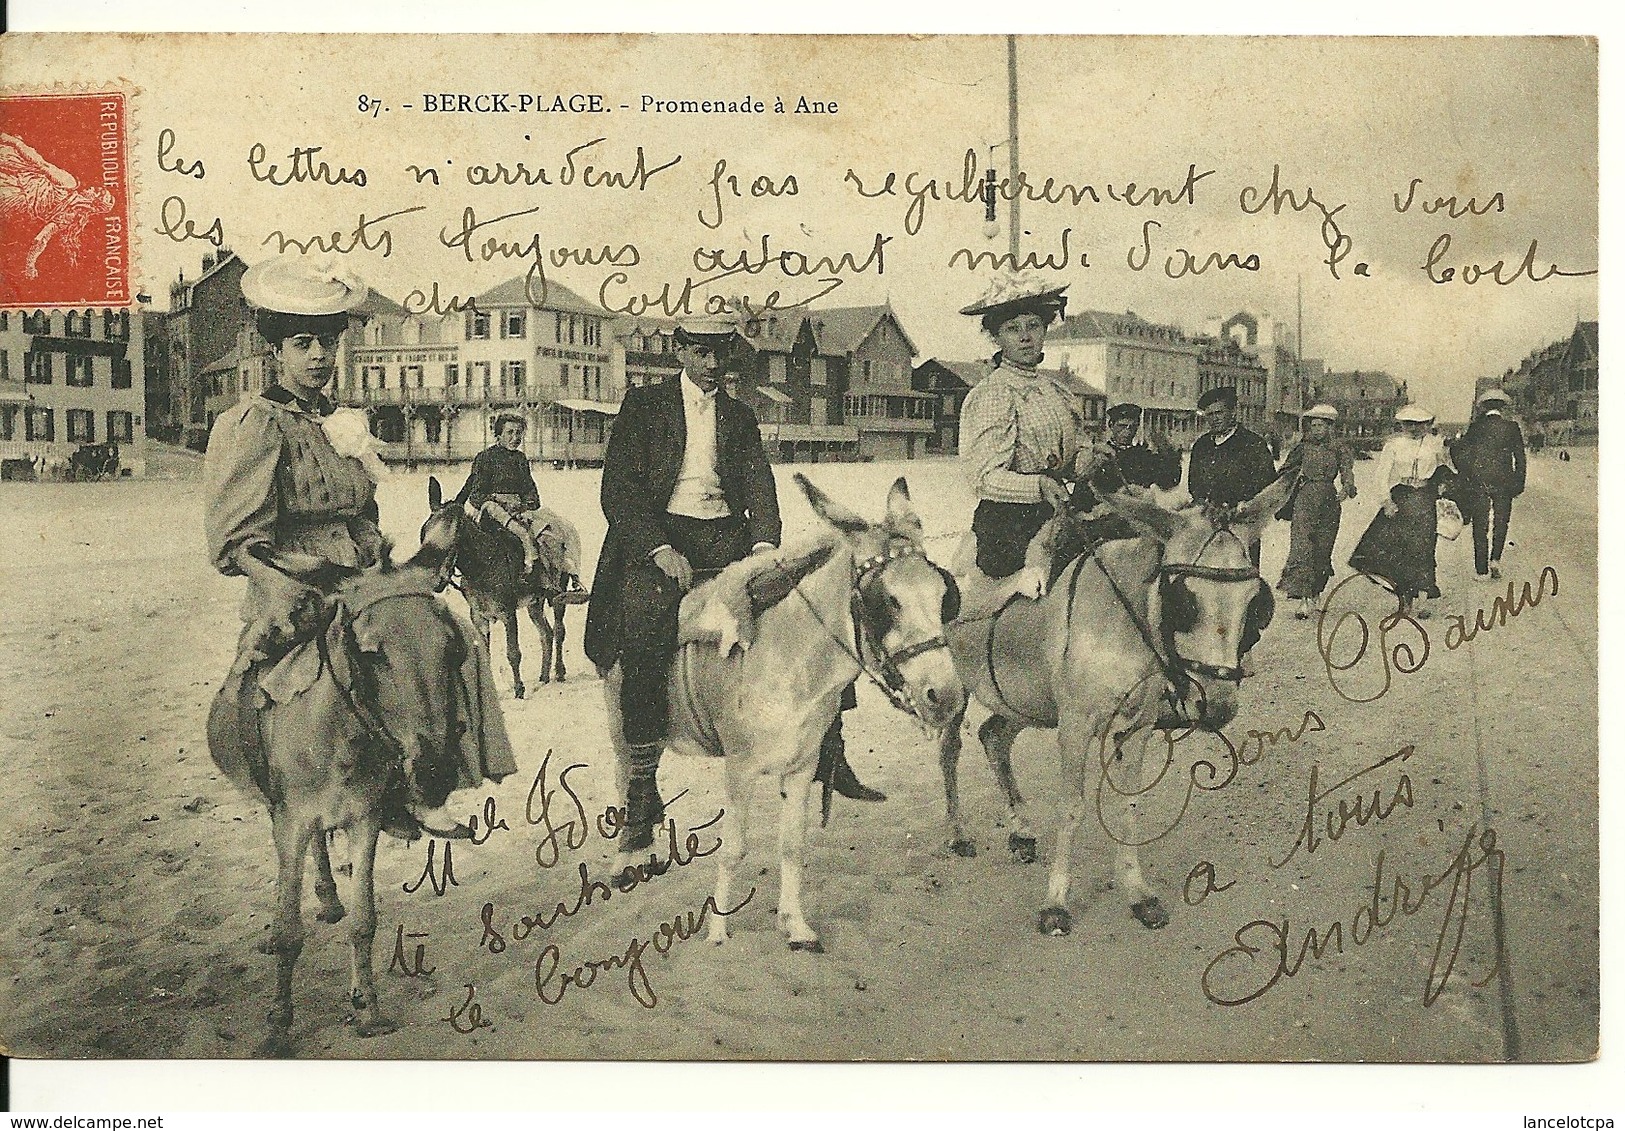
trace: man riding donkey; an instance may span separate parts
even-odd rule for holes
[[[273,802],[282,786],[270,779],[260,715],[270,702],[300,696],[323,670],[317,641],[333,614],[318,592],[287,572],[290,567],[307,576],[378,567],[386,551],[373,494],[384,471],[364,416],[357,410],[337,410],[323,391],[335,372],[339,342],[351,315],[367,298],[367,288],[345,276],[286,260],[270,260],[250,267],[240,285],[275,362],[277,382],[221,414],[211,433],[205,463],[205,532],[211,561],[221,573],[248,579],[236,659],[210,714],[211,747],[217,755],[244,761],[242,780],[253,780]],[[440,837],[468,837],[471,831],[444,811],[448,790],[497,780],[516,770],[489,673],[467,625],[458,625],[468,640],[467,660],[456,674],[460,697],[470,708],[469,724],[456,746],[457,766],[430,764],[445,756],[441,744],[425,742],[402,764],[384,830],[410,840],[426,831]]]
[[[522,450],[527,425],[523,418],[513,413],[500,413],[491,424],[497,442],[476,456],[467,479],[455,502],[463,505],[470,518],[507,531],[517,540],[524,555],[523,575],[528,577],[544,554],[540,536],[549,532],[563,547],[562,561],[554,563],[564,576],[564,587],[574,587],[580,573],[580,544],[574,527],[541,506],[539,490],[532,474],[529,460]]]
[[[777,547],[781,530],[776,488],[753,411],[723,388],[723,378],[740,339],[732,322],[690,319],[679,324],[673,338],[683,373],[660,384],[628,390],[605,453],[600,501],[609,526],[596,569],[584,640],[585,652],[604,675],[619,661],[622,677],[618,705],[629,763],[621,767],[627,819],[618,842],[623,855],[648,849],[665,813],[655,780],[667,732],[667,678],[678,640],[678,615],[683,596],[695,583],[756,552]],[[844,795],[862,800],[884,800],[884,796],[861,785],[845,761],[838,717],[825,741],[816,779]]]

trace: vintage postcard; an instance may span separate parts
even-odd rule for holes
[[[1598,43],[1582,38],[10,35],[0,42],[0,676],[4,869],[0,1045],[15,1058],[836,1061],[1584,1062],[1599,1054],[1598,543]]]

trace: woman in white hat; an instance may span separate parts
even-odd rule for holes
[[[339,343],[351,315],[367,298],[367,287],[350,278],[290,260],[268,260],[246,270],[241,282],[244,297],[255,312],[257,329],[270,345],[277,380],[258,396],[244,399],[215,420],[206,455],[205,535],[212,564],[225,575],[247,577],[249,587],[240,613],[245,624],[226,690],[236,692],[247,722],[258,706],[258,671],[311,637],[316,595],[269,563],[270,550],[296,552],[343,566],[367,568],[378,564],[384,550],[374,493],[384,469],[360,410],[336,410],[324,391],[336,371]],[[481,718],[487,775],[496,779],[516,769],[499,716]],[[418,804],[410,816],[430,832],[456,836],[455,822]],[[472,702],[495,704],[494,687],[469,697]],[[461,785],[477,785],[480,775],[466,771],[456,775]],[[397,822],[392,831],[416,831]],[[465,680],[479,676],[465,669]]]
[[[1431,432],[1434,414],[1413,404],[1402,407],[1396,414],[1401,431],[1387,441],[1376,462],[1377,483],[1387,496],[1378,515],[1364,535],[1349,562],[1354,568],[1385,580],[1399,597],[1401,615],[1430,616],[1427,599],[1441,596],[1436,581],[1437,500],[1440,488],[1454,477],[1443,440]]]
[[[1332,435],[1338,412],[1332,405],[1318,404],[1304,413],[1305,436],[1288,456],[1280,474],[1297,473],[1291,499],[1291,536],[1289,553],[1278,587],[1288,596],[1301,601],[1294,617],[1306,620],[1316,609],[1317,603],[1333,573],[1332,555],[1340,525],[1342,500],[1356,497],[1352,453],[1348,445]]]
[[[1083,439],[1083,423],[1076,396],[1052,376],[1040,371],[1048,326],[1065,313],[1064,287],[1051,287],[1033,275],[1001,275],[982,298],[960,313],[980,317],[982,328],[999,346],[993,358],[994,370],[967,395],[962,411],[958,446],[978,502],[972,521],[978,569],[989,578],[1005,578],[1022,570],[1029,541],[1070,496],[1066,484]],[[1034,597],[1047,579],[1024,579],[1023,589]]]

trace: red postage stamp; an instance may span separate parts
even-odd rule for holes
[[[131,292],[129,172],[126,95],[121,91],[98,93],[0,95],[0,306],[61,307],[129,305]]]

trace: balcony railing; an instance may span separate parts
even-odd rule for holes
[[[393,405],[441,406],[492,405],[544,404],[554,400],[538,386],[524,385],[493,385],[489,386],[471,386],[408,388],[369,388],[346,387],[337,392],[339,403],[350,406]]]

